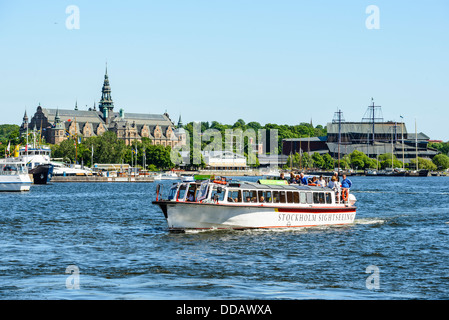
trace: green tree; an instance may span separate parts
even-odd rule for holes
[[[445,154],[437,154],[432,160],[432,161],[436,166],[439,170],[444,170],[449,168],[449,157]]]
[[[325,165],[325,164],[324,160],[322,156],[316,152],[312,155],[313,162],[315,167],[323,169]]]
[[[437,167],[431,160],[419,157],[418,156],[418,161],[419,169],[434,170],[438,169],[437,168]],[[411,159],[409,167],[412,168],[416,168],[416,159]]]
[[[334,168],[334,161],[330,155],[329,153],[325,153],[323,157],[324,165],[323,169],[330,170]]]
[[[402,166],[402,162],[397,159],[396,156],[393,156],[393,164],[392,161],[392,154],[390,153],[384,153],[386,154],[379,155],[378,159],[380,167],[383,169],[390,168],[401,168]]]

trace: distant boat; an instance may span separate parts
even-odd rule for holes
[[[180,178],[175,172],[171,172],[171,171],[169,172],[161,173],[154,176],[154,179],[157,180],[179,180]]]
[[[53,173],[54,176],[88,176],[93,175],[93,173],[91,169],[82,166],[77,164],[68,165],[62,162],[59,162],[53,161],[50,163],[54,166]]]
[[[31,179],[28,173],[27,168],[24,163],[14,162],[7,162],[5,161],[0,163],[0,191],[5,192],[14,192],[29,191],[32,183]]]

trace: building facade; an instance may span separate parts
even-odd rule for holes
[[[174,124],[167,113],[157,114],[125,113],[122,108],[118,112],[114,112],[114,105],[112,97],[108,74],[106,69],[98,111],[95,105],[87,110],[79,110],[76,102],[74,109],[45,108],[39,103],[36,111],[29,122],[27,114],[25,112],[20,130],[21,134],[25,134],[27,130],[35,130],[40,132],[41,136],[47,143],[58,144],[69,138],[100,136],[107,131],[111,131],[115,133],[117,137],[129,145],[134,141],[141,141],[142,138],[149,138],[153,144],[173,147],[177,145],[184,145],[186,140],[185,132]]]
[[[286,156],[297,153],[302,153],[306,152],[311,154],[316,152],[320,154],[328,153],[335,159],[351,153],[355,150],[364,152],[368,157],[373,158],[386,153],[393,153],[397,159],[406,163],[410,163],[412,159],[419,157],[431,159],[438,154],[437,150],[428,147],[429,137],[423,133],[410,133],[403,122],[382,121],[376,122],[351,122],[333,121],[327,124],[327,136],[319,137],[284,139],[282,153]]]

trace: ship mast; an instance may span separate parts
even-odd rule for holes
[[[340,172],[340,154],[341,136],[341,124],[344,120],[342,115],[343,113],[339,108],[338,110],[334,115],[333,123],[338,123],[338,172]]]

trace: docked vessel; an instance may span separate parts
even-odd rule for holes
[[[62,162],[56,161],[52,161],[51,163],[53,166],[53,175],[56,176],[90,176],[94,174],[92,170],[91,169],[78,164],[71,164],[69,165]]]
[[[237,182],[213,179],[202,181],[174,183],[171,187],[165,200],[161,197],[161,185],[157,186],[156,201],[151,202],[159,206],[165,216],[170,231],[182,231],[190,229],[240,229],[263,228],[286,228],[352,224],[356,214],[355,199],[354,194],[343,193],[343,197],[334,189],[312,186],[302,186],[294,184],[273,184],[267,180],[255,182],[241,181]]]
[[[169,171],[170,172],[160,173],[154,176],[154,179],[157,180],[179,180],[180,178],[175,172]]]
[[[4,161],[0,163],[0,192],[12,192],[29,191],[32,183],[31,179],[28,173],[27,168],[24,163],[12,162],[8,162]]]
[[[51,148],[44,146],[39,146],[37,147],[30,144],[25,146],[19,147],[14,151],[14,156],[2,159],[0,159],[0,163],[14,163],[18,165],[26,165],[29,174],[33,175],[33,184],[45,184],[49,182],[52,178],[53,166],[50,161],[51,157]]]

